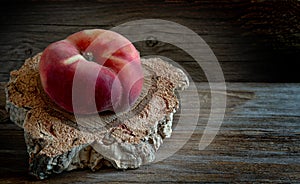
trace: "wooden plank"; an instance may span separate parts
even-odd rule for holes
[[[5,122],[7,122],[9,118],[9,116],[5,109],[6,97],[4,89],[5,85],[5,83],[1,83],[0,81],[0,123]]]
[[[251,82],[256,81],[276,81],[277,77],[270,79],[268,75],[274,71],[264,69],[263,68],[268,68],[268,64],[259,62],[250,62],[243,64],[239,64],[242,62],[223,62],[219,64],[222,69],[224,75],[225,81]],[[188,62],[180,61],[182,62],[177,62],[186,72],[191,77],[194,82],[202,82],[207,81],[206,75],[199,64],[195,62]],[[6,62],[9,64],[3,65],[0,69],[0,81],[5,82],[9,81],[9,72],[13,70],[19,69],[24,62],[14,61]],[[176,58],[169,58],[174,60],[172,61],[176,61]],[[257,66],[263,69],[257,70]],[[215,82],[218,79],[214,79]]]
[[[265,83],[227,83],[228,93],[228,105],[232,110],[227,111],[225,119],[217,136],[211,144],[204,150],[200,151],[198,145],[204,128],[207,121],[207,116],[203,113],[194,132],[189,140],[180,150],[170,157],[160,162],[147,165],[135,170],[117,171],[113,169],[106,169],[95,172],[87,171],[77,171],[65,173],[52,177],[45,181],[58,183],[71,182],[146,182],[156,183],[165,182],[171,183],[178,182],[241,182],[250,183],[254,182],[287,183],[297,183],[300,179],[300,123],[300,116],[299,112],[300,108],[300,84],[292,84],[277,83],[279,84]],[[26,151],[22,135],[22,131],[10,122],[0,123],[0,143],[1,147],[0,152],[0,173],[1,177],[0,182],[10,182],[33,181],[26,173],[27,160]],[[200,94],[209,90],[207,83],[197,83],[197,89]],[[191,88],[186,91],[187,95],[194,94],[196,88]],[[181,114],[176,114],[174,122],[178,121]],[[173,133],[175,134],[186,134],[181,131]],[[180,140],[175,135],[176,141]],[[204,105],[204,109],[210,108]],[[254,98],[251,97],[254,92]],[[13,135],[14,139],[10,139]]]
[[[85,29],[96,28],[92,26],[82,26],[78,27],[74,26],[40,25],[14,25],[6,27],[9,29],[14,31],[7,32],[0,34],[1,38],[0,41],[2,49],[0,53],[3,55],[0,62],[9,61],[18,61],[23,60],[31,55],[42,51],[51,43],[65,38],[72,33]],[[217,34],[213,32],[207,35],[200,32],[197,32],[209,45],[220,61],[242,61],[254,59],[254,55],[251,55],[253,50],[258,51],[257,46],[252,44],[250,40],[246,38],[242,39],[233,33],[229,35],[224,35],[224,27],[220,27],[221,32]],[[178,48],[169,44],[158,42],[153,45],[148,45],[144,42],[136,43],[139,51],[144,55],[154,54],[159,55],[164,55],[168,57],[173,55],[180,60],[187,61],[191,61],[192,57],[187,57],[187,54],[183,52]],[[165,32],[167,34],[177,35],[178,37],[183,36],[179,29],[172,32]],[[195,44],[191,43],[187,46],[189,50],[202,49],[195,47]],[[205,27],[210,30],[217,30],[215,26],[206,25]],[[110,29],[110,27],[95,26],[98,28]],[[164,32],[156,32],[162,34]]]
[[[288,81],[293,82],[293,81],[297,82],[298,78],[296,68],[290,68],[293,66],[287,65],[283,65],[280,63],[254,61],[244,63],[242,62],[219,62],[221,68],[223,72],[224,77],[227,82],[233,81],[240,82],[258,82],[256,81],[265,82],[280,82]],[[206,75],[199,64],[196,62],[183,61],[179,61],[173,56],[169,57],[174,61],[183,69],[184,69],[194,82],[202,82],[207,81]],[[24,62],[24,61],[11,61],[3,65],[0,69],[0,81],[5,82],[9,81],[9,72],[13,70],[19,69]],[[287,69],[290,73],[285,73],[280,75],[278,74]],[[272,65],[272,67],[269,66]]]
[[[101,2],[75,2],[77,3],[69,2],[28,2],[21,4],[20,2],[17,6],[13,5],[16,11],[9,12],[9,17],[12,20],[4,19],[4,22],[8,24],[14,23],[31,24],[50,24],[73,25],[117,25],[129,19],[137,17],[143,18],[148,17],[157,18],[155,17],[167,18],[176,16],[180,17],[184,16],[193,17],[200,14],[202,19],[212,18],[213,19],[226,19],[234,17],[238,13],[230,10],[232,9],[241,11],[242,7],[250,3],[248,2],[236,3],[228,1],[224,3],[221,1],[217,4],[196,2],[188,3],[171,3],[160,1],[148,2],[150,1],[136,1],[132,3],[124,3],[119,1],[111,2],[99,1]],[[56,17],[63,17],[58,24]],[[206,13],[214,10],[214,14]],[[98,16],[100,11],[103,16]],[[224,9],[226,11],[216,11]],[[82,18],[79,23],[78,18]],[[17,11],[21,9],[23,11]],[[89,16],[95,16],[92,18]]]
[[[292,78],[293,75],[296,76],[294,69],[287,65],[283,66],[279,63],[272,61],[267,62],[262,60],[269,58],[262,53],[267,50],[260,50],[255,46],[248,46],[252,44],[246,39],[243,43],[240,38],[236,36],[228,37],[219,37],[206,35],[204,39],[211,41],[210,46],[216,55],[219,61],[225,76],[226,81],[235,81],[239,82],[246,81],[251,82],[255,81],[266,82],[274,82],[288,78]],[[1,48],[0,53],[4,56],[0,58],[0,63],[3,63],[0,69],[0,81],[8,81],[9,72],[20,67],[26,58],[30,57],[37,53],[42,51],[46,46],[52,42],[63,38],[72,32],[73,27],[63,27],[53,26],[44,26],[42,32],[38,32],[39,26],[31,25],[23,27],[22,31],[12,31],[1,37],[4,41],[0,41],[2,49]],[[181,64],[197,83],[206,80],[205,76],[201,69],[194,60],[194,59],[185,52],[176,47],[169,44],[159,42],[155,47],[150,47],[143,42],[135,44],[142,56],[157,55],[167,57]],[[287,70],[290,72],[281,77],[277,75],[278,70]],[[192,42],[189,47],[192,50],[196,50]],[[21,29],[21,26],[14,26],[10,29]],[[203,56],[201,51],[198,56]],[[297,80],[297,76],[292,79]],[[177,36],[181,36],[179,32]],[[17,45],[14,49],[13,45]],[[270,69],[270,63],[272,67]],[[255,52],[256,56],[253,54]]]

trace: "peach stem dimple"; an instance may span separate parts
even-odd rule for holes
[[[82,56],[88,61],[92,61],[93,62],[94,61],[94,57],[92,52],[81,52]]]

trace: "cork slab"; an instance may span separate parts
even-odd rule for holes
[[[179,102],[174,92],[177,89],[183,90],[189,85],[187,76],[179,69],[158,58],[142,59],[145,79],[142,94],[130,111],[122,114],[115,114],[107,112],[89,116],[80,116],[69,113],[65,111],[52,102],[44,92],[41,86],[39,76],[38,65],[41,54],[41,52],[32,58],[27,59],[22,67],[18,70],[11,72],[10,80],[6,88],[6,108],[10,113],[10,119],[16,124],[24,129],[25,140],[30,159],[29,160],[30,173],[40,179],[43,179],[54,173],[58,173],[79,168],[89,168],[93,170],[99,169],[103,166],[113,166],[119,169],[136,168],[143,164],[151,162],[155,159],[155,153],[163,142],[163,139],[171,136],[172,128],[172,118],[178,107]]]

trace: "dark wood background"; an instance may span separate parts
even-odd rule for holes
[[[167,1],[111,1],[60,2],[52,1],[36,1],[30,2],[2,4],[0,8],[0,20],[1,24],[0,35],[0,81],[8,81],[8,72],[21,66],[25,59],[43,50],[49,44],[55,41],[63,39],[67,36],[82,29],[97,28],[109,29],[120,24],[130,21],[147,18],[157,18],[172,21],[186,26],[200,35],[209,45],[219,60],[227,82],[300,82],[296,65],[299,54],[299,32],[300,28],[299,21],[299,1],[258,1],[242,0],[228,1],[224,0],[212,1],[208,0],[192,1],[171,0]],[[142,43],[136,44],[142,55],[154,54],[166,56],[180,63],[193,75],[192,67],[197,71],[196,81],[205,81],[205,75],[199,75],[200,68],[196,66],[191,57],[184,52],[173,46],[163,43],[146,45]]]
[[[125,22],[146,18],[157,18],[176,22],[189,28],[199,34],[209,45],[217,57],[224,73],[228,88],[231,92],[228,97],[228,111],[220,132],[212,144],[205,151],[198,151],[197,146],[203,127],[200,122],[188,143],[178,152],[170,158],[155,164],[144,166],[137,170],[119,171],[108,169],[94,173],[90,171],[77,171],[63,174],[44,181],[48,183],[91,182],[167,182],[171,183],[176,182],[245,182],[296,183],[300,181],[300,88],[298,83],[300,79],[297,64],[299,59],[300,43],[300,26],[299,22],[300,2],[296,0],[279,1],[249,0],[219,0],[215,1],[205,0],[199,0],[183,1],[179,0],[131,1],[126,2],[117,0],[105,1],[29,1],[1,3],[0,10],[0,83],[0,162],[0,183],[19,183],[36,181],[27,175],[27,155],[22,130],[9,121],[4,109],[5,99],[3,87],[9,78],[9,72],[20,67],[26,58],[30,57],[43,50],[47,45],[82,29],[97,28],[109,29]],[[135,44],[142,56],[152,54],[166,56],[179,63],[188,73],[197,84],[201,94],[201,87],[205,86],[206,77],[199,66],[187,53],[169,44],[158,42],[140,42]]]

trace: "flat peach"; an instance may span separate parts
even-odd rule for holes
[[[118,112],[128,110],[134,104],[141,92],[143,84],[143,75],[139,53],[130,41],[121,35],[112,31],[97,29],[86,30],[75,33],[63,40],[50,44],[43,52],[39,66],[41,82],[45,91],[54,102],[69,112],[73,112],[83,114],[90,114],[109,110],[110,111]]]

